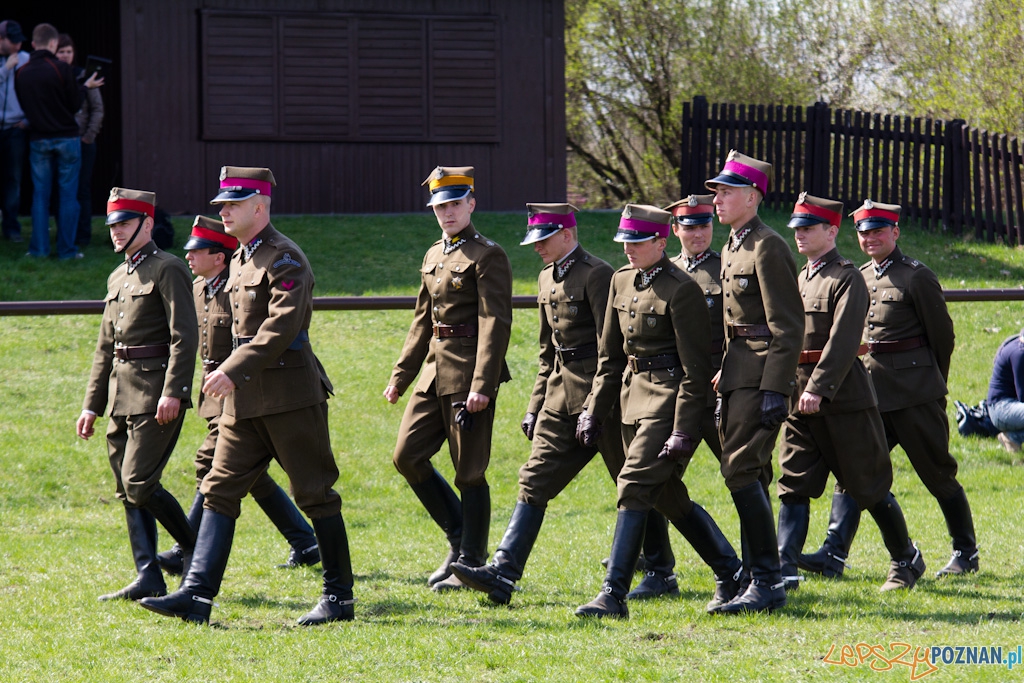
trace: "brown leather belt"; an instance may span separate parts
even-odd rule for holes
[[[205,372],[210,372],[216,369],[222,363],[219,361],[204,359],[202,363]]]
[[[157,345],[131,346],[118,346],[114,348],[114,356],[118,359],[124,361],[138,359],[145,359],[165,356],[169,356],[169,344],[159,344]]]
[[[667,354],[649,357],[637,357],[629,354],[627,361],[628,367],[635,373],[656,369],[672,367],[676,367],[681,365],[679,357],[674,354]]]
[[[911,350],[927,346],[927,338],[923,336],[919,336],[907,339],[886,341],[876,341],[867,343],[869,353],[891,353]]]
[[[433,332],[434,336],[440,339],[444,338],[463,337],[473,337],[477,336],[477,329],[476,325],[470,324],[462,324],[450,325],[435,323],[433,326]]]
[[[816,363],[820,360],[823,350],[805,350],[800,353],[798,364],[811,364]],[[858,349],[858,356],[865,355],[868,351],[868,344],[861,344]]]
[[[598,350],[596,342],[576,347],[556,347],[556,353],[560,361],[563,365],[568,362],[581,360],[598,356]]]
[[[731,339],[737,337],[771,337],[773,336],[768,325],[764,324],[733,324],[729,323],[727,326],[727,336]]]

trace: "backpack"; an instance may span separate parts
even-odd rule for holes
[[[977,406],[968,406],[960,401],[954,401],[956,412],[956,418],[959,434],[963,436],[995,437],[1001,431],[996,428],[990,420],[986,401],[982,400]]]

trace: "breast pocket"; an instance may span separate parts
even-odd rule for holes
[[[663,337],[674,334],[672,327],[672,322],[668,315],[668,305],[666,301],[659,300],[646,303],[640,302],[640,307],[637,313],[635,324],[640,335],[644,337]]]
[[[444,269],[447,274],[442,274],[439,268],[435,273],[435,277],[442,278],[442,283],[446,283],[446,287],[449,292],[457,292],[461,295],[475,295],[476,289],[475,277],[473,275],[473,263],[469,261],[454,260],[446,263]]]
[[[267,308],[269,293],[267,270],[262,268],[245,274],[240,282],[242,297],[242,308],[246,311],[262,310]]]

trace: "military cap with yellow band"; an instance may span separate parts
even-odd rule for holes
[[[712,222],[714,213],[714,194],[700,195],[692,194],[664,208],[673,215],[673,221],[678,224],[685,225],[699,225]]]
[[[860,207],[850,214],[855,219],[855,227],[857,231],[866,231],[886,227],[897,227],[902,206],[875,202],[867,198]]]
[[[430,207],[435,205],[463,199],[474,191],[474,168],[470,166],[462,167],[451,167],[437,166],[420,185],[428,186],[431,196],[426,206]]]
[[[277,185],[272,172],[267,168],[223,166],[220,175],[220,186],[219,193],[209,202],[213,204],[243,200],[256,195],[271,196],[272,188]]]
[[[184,246],[184,251],[206,248],[234,250],[238,247],[238,240],[233,236],[226,234],[224,223],[198,214],[194,220],[191,230],[189,239]]]
[[[528,219],[527,233],[520,245],[527,245],[544,240],[562,229],[576,227],[575,212],[579,210],[573,205],[565,203],[527,203]]]
[[[772,174],[772,166],[768,163],[742,154],[734,150],[730,150],[725,164],[719,175],[705,182],[705,187],[710,190],[715,190],[718,185],[724,185],[732,187],[745,187],[752,186],[759,190],[762,195],[766,195],[770,187]]]
[[[156,195],[152,192],[115,187],[111,189],[106,208],[106,226],[138,217],[147,216],[153,218],[155,214]]]
[[[657,238],[668,238],[672,214],[652,205],[627,204],[622,212],[618,229],[613,239],[614,241],[627,243],[648,241]]]
[[[843,214],[843,206],[842,202],[813,196],[803,191],[799,196],[787,225],[791,228],[804,227],[824,223],[839,228],[841,223]]]

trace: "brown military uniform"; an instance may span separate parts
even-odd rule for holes
[[[733,231],[722,255],[722,283],[726,344],[718,390],[723,398],[722,420],[719,430],[723,451],[721,470],[729,490],[735,491],[764,478],[771,465],[772,452],[778,431],[764,428],[761,423],[762,391],[769,390],[791,397],[795,386],[795,373],[803,338],[803,306],[796,280],[796,266],[790,248],[782,238],[755,216],[746,226]],[[749,228],[749,232],[738,246],[733,244],[733,236]]]
[[[613,268],[578,245],[567,258],[575,261],[561,281],[555,281],[555,264],[549,264],[539,273],[540,345],[539,370],[527,411],[538,415],[530,457],[519,471],[519,501],[542,508],[561,492],[594,456],[594,449],[580,445],[575,435],[577,417],[582,411],[597,369],[598,332],[603,326]],[[621,436],[618,430],[610,429],[603,434],[597,446],[614,481],[625,460]],[[617,422],[619,413],[616,407],[614,417]]]
[[[854,264],[834,249],[821,258],[827,263],[812,275],[810,265],[805,266],[798,278],[805,314],[804,350],[820,356],[818,360],[807,358],[798,366],[796,396],[806,391],[822,396],[819,412],[807,415],[793,412],[783,425],[780,446],[781,476],[778,483],[779,497],[818,498],[823,493],[829,472],[835,473],[837,479],[863,508],[870,508],[887,496],[892,482],[892,470],[876,399],[867,373],[857,356],[864,317],[868,307],[868,293]]]
[[[421,269],[422,282],[410,331],[389,382],[401,395],[421,373],[403,416],[393,457],[396,468],[414,486],[434,475],[430,460],[447,438],[456,474],[454,483],[459,489],[484,485],[490,454],[495,400],[500,384],[511,379],[504,357],[509,343],[512,318],[511,294],[512,278],[508,258],[500,246],[480,234],[471,223],[458,234],[464,238],[458,248],[445,255],[442,241],[435,242],[426,252]],[[455,427],[453,402],[464,401],[470,391],[491,397],[489,407],[473,415],[474,425],[470,432]]]
[[[877,395],[889,448],[901,445],[922,481],[931,493],[941,501],[958,493],[961,487],[956,478],[958,466],[948,449],[949,433],[945,405],[946,385],[954,343],[954,332],[940,284],[934,273],[922,263],[903,255],[898,246],[890,256],[892,263],[879,277],[870,261],[860,269],[870,294],[870,302],[863,333],[868,342],[882,342],[864,359]],[[900,341],[917,347],[893,352],[884,349],[884,343]]]
[[[111,417],[106,434],[110,463],[115,476],[117,497],[132,507],[143,507],[161,487],[160,478],[178,438],[186,408],[191,407],[191,393],[198,333],[194,323],[192,302],[189,293],[190,274],[181,260],[158,249],[153,242],[147,242],[135,256],[142,259],[129,273],[127,261],[118,266],[108,278],[104,312],[83,408],[101,416],[108,408]],[[180,398],[182,408],[176,420],[159,426],[155,415],[160,397]],[[126,359],[115,357],[122,347],[156,347],[167,344],[168,350],[153,357]]]
[[[710,349],[713,374],[721,369],[724,346],[724,335],[722,298],[722,289],[720,280],[721,266],[721,257],[719,253],[709,249],[690,260],[681,254],[671,260],[695,280],[703,290],[711,325],[711,344]],[[708,392],[708,406],[701,424],[701,435],[718,460],[721,460],[722,450],[714,415],[717,394],[713,390]]]
[[[332,387],[307,338],[312,312],[313,274],[303,252],[295,243],[269,225],[248,245],[242,245],[232,258],[228,283],[232,330],[238,346],[219,367],[237,387],[225,399],[213,463],[201,486],[206,508],[237,519],[241,501],[274,457],[287,473],[297,506],[313,520],[340,513],[341,497],[332,488],[339,474],[330,445],[327,418],[327,399]]]
[[[587,400],[588,410],[599,419],[607,419],[616,403],[620,403],[623,440],[627,450],[626,461],[618,477],[619,510],[647,511],[655,507],[672,521],[688,516],[693,505],[681,479],[690,458],[677,461],[657,457],[673,431],[681,431],[698,440],[712,374],[709,353],[711,334],[702,289],[664,255],[656,266],[663,269],[644,290],[637,287],[638,270],[625,266],[613,274],[600,346],[599,363],[591,394]],[[675,356],[678,360],[663,367],[634,371],[630,358],[639,363],[655,358]]]

